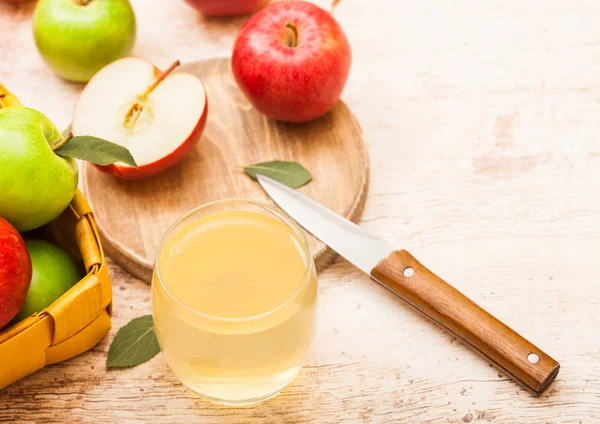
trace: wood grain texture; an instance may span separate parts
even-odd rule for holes
[[[405,250],[398,250],[383,259],[373,268],[371,275],[377,281],[414,307],[458,337],[464,342],[506,372],[536,395],[542,394],[556,377],[560,367],[554,359],[493,316],[432,272]],[[529,355],[535,355],[532,360]]]
[[[152,270],[160,242],[170,226],[180,217],[197,206],[225,198],[250,199],[273,203],[256,182],[246,176],[241,166],[274,160],[297,161],[308,169],[313,177],[311,182],[298,190],[325,204],[333,210],[351,220],[359,221],[367,194],[369,160],[361,129],[354,116],[343,102],[339,102],[328,114],[308,124],[287,124],[268,119],[255,110],[239,90],[230,72],[230,60],[224,58],[207,60],[183,65],[180,70],[199,76],[207,89],[209,109],[207,125],[199,143],[183,161],[159,176],[145,181],[125,181],[100,172],[91,164],[84,164],[81,182],[88,201],[95,214],[106,252],[120,265],[135,276],[149,283],[152,277]],[[334,257],[333,252],[317,239],[305,232],[317,268],[320,272]]]
[[[353,65],[343,98],[361,123],[371,160],[369,194],[360,226],[411,252],[451,284],[535,344],[548,350],[561,364],[561,373],[546,393],[535,398],[405,303],[344,261],[338,261],[319,276],[318,334],[307,365],[296,381],[279,396],[258,406],[234,409],[212,405],[189,394],[176,381],[161,356],[132,370],[108,371],[104,368],[108,347],[117,330],[131,319],[150,312],[150,288],[109,261],[114,291],[113,330],[93,351],[32,375],[0,392],[0,422],[113,423],[398,423],[597,424],[600,420],[600,287],[598,280],[600,193],[600,43],[597,20],[599,1],[494,0],[432,1],[343,0],[335,12],[353,48]],[[183,62],[229,55],[236,31],[246,18],[226,20],[199,17],[181,0],[131,0],[140,24],[135,52],[163,68],[178,58]],[[22,101],[47,113],[61,129],[67,127],[80,87],[59,80],[43,64],[32,43],[30,18],[35,2],[17,6],[1,2],[0,7],[0,78]],[[328,0],[317,1],[326,8]]]

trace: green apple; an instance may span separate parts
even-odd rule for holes
[[[35,313],[41,312],[59,298],[79,281],[82,274],[75,262],[66,252],[57,246],[44,240],[32,239],[26,239],[25,243],[30,256],[33,272],[30,286],[23,306],[15,318],[13,322],[18,322]]]
[[[135,43],[136,31],[136,22],[133,10],[128,0],[39,0],[35,10],[33,20],[33,26],[35,42],[44,61],[62,78],[76,82],[86,82],[101,68],[117,59],[129,55]]]
[[[20,231],[30,230],[42,226],[57,217],[69,204],[76,192],[78,179],[78,169],[75,159],[59,157],[50,147],[61,140],[63,136],[47,117],[33,109],[22,107],[8,107],[0,110],[0,215]]]

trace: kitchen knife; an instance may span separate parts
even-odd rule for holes
[[[397,250],[386,242],[369,233],[306,196],[264,175],[256,175],[263,188],[280,207],[303,227],[372,278],[457,336],[478,352],[504,370],[536,395],[540,395],[556,377],[560,367],[559,363],[473,302],[464,295],[430,271],[405,250]]]

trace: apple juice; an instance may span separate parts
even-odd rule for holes
[[[289,225],[278,213],[264,207],[263,211],[231,210],[198,218],[194,212],[175,225],[165,237],[158,256],[152,285],[154,325],[161,348],[171,368],[182,383],[194,391],[215,401],[234,404],[254,402],[276,394],[294,379],[305,363],[315,330],[315,306],[317,294],[317,281],[313,262],[301,232],[295,224]]]

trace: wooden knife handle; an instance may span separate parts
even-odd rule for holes
[[[464,295],[430,271],[405,250],[400,250],[392,253],[375,266],[371,273],[373,278],[456,335],[477,351],[492,361],[537,395],[541,394],[555,378],[560,368],[559,363],[480,307]]]

